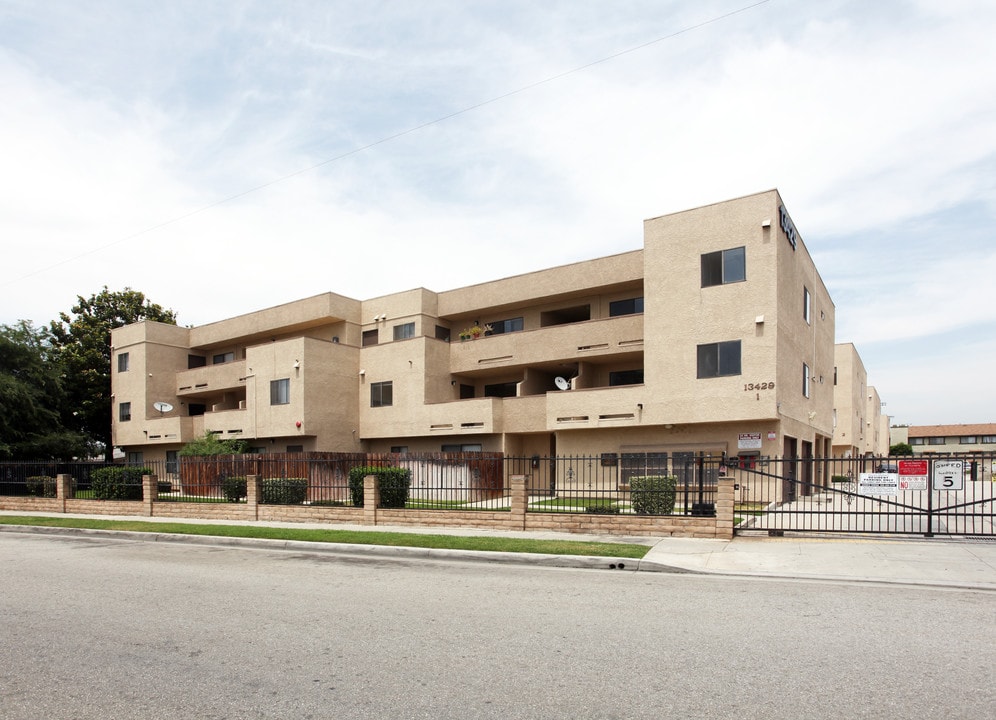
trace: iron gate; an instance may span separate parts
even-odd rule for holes
[[[736,534],[833,533],[892,534],[996,538],[996,507],[993,474],[996,455],[884,458],[783,458],[743,457],[720,460],[720,473],[733,479],[735,490],[734,524]]]

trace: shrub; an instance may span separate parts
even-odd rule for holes
[[[96,469],[91,475],[91,488],[94,499],[105,500],[141,500],[143,496],[142,476],[154,474],[150,469],[142,467],[113,466]]]
[[[350,470],[348,481],[351,500],[354,507],[363,507],[364,503],[363,482],[365,476],[374,474],[380,493],[380,508],[404,508],[408,500],[412,475],[408,469],[393,467],[355,467]]]
[[[676,476],[644,476],[630,478],[631,500],[632,508],[635,513],[643,515],[665,515],[673,513],[676,497]]]
[[[27,494],[47,498],[53,498],[57,497],[56,482],[55,478],[48,476],[31,476],[26,478],[25,482]]]
[[[230,502],[238,502],[247,496],[247,478],[243,476],[222,477],[222,488],[225,498]]]
[[[620,514],[620,507],[616,505],[591,505],[586,507],[586,512],[594,514]]]
[[[301,504],[306,500],[309,482],[307,478],[263,478],[261,492],[261,502],[265,504],[281,504],[285,505],[296,504]]]

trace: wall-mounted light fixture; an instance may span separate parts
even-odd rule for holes
[[[765,317],[763,314],[761,315],[756,316],[755,321],[756,324],[763,324],[765,321]]]
[[[642,411],[644,406],[643,407],[643,403],[638,403],[637,405],[638,409]]]
[[[299,369],[300,367],[300,362],[297,358],[294,362],[293,368],[295,369]]]
[[[770,228],[771,224],[771,220],[770,219],[766,219],[762,221],[761,226],[764,228]]]
[[[365,374],[365,369],[360,369],[359,371],[359,375],[362,376],[366,375]]]

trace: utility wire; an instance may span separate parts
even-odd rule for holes
[[[608,62],[754,9],[771,1],[760,0],[753,3],[635,46],[534,82],[502,94],[379,139],[335,156],[208,204],[92,249],[18,277],[4,285],[9,286],[26,279],[169,226],[233,201],[286,181],[290,179],[425,129],[539,87]]]

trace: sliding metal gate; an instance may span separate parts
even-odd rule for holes
[[[886,534],[996,538],[996,507],[993,476],[996,455],[976,455],[968,457],[940,456],[905,458],[740,458],[722,460],[719,472],[735,482],[735,534],[834,533]]]

